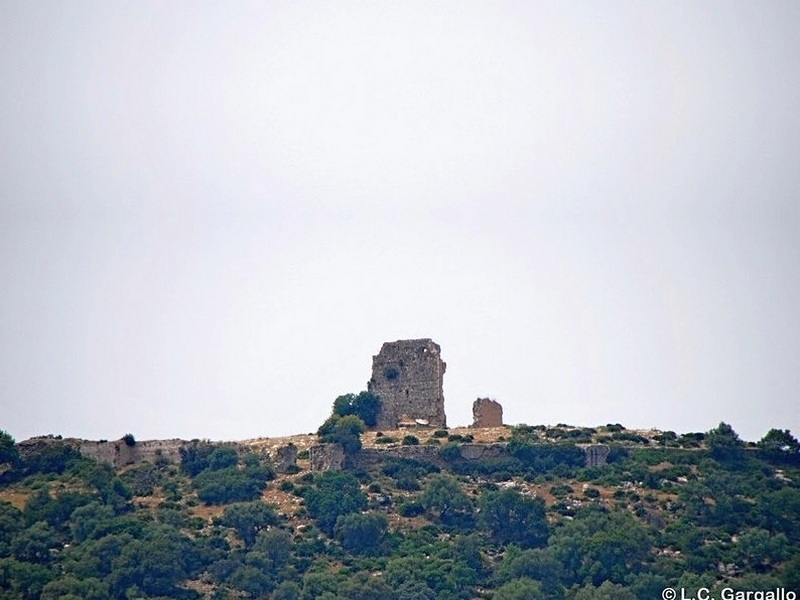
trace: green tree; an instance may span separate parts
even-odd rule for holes
[[[628,575],[640,571],[643,564],[649,557],[652,543],[645,527],[628,513],[614,513],[608,514],[603,510],[592,508],[584,508],[575,515],[574,519],[554,531],[550,539],[548,548],[562,565],[565,572],[565,579],[570,582],[586,581],[598,585],[607,580],[613,583],[622,583]]]
[[[334,535],[346,550],[354,554],[378,554],[381,549],[381,544],[388,528],[388,521],[386,515],[382,513],[352,513],[338,517],[334,529]]]
[[[364,422],[355,415],[349,415],[341,418],[337,415],[333,415],[319,428],[318,433],[321,441],[325,443],[339,443],[347,454],[353,454],[360,450],[362,446],[360,436],[366,429]]]
[[[257,501],[227,507],[218,521],[221,525],[233,528],[248,548],[255,543],[257,534],[268,527],[277,525],[279,521],[279,516],[274,506],[261,501]]]
[[[42,521],[38,521],[23,531],[17,534],[11,543],[11,551],[17,560],[34,563],[47,564],[51,562],[51,549],[55,548],[61,544],[59,538],[53,527]]]
[[[258,597],[270,591],[274,587],[274,582],[272,578],[257,567],[249,565],[243,565],[235,569],[235,570],[228,579],[229,584],[238,589],[245,591],[252,597]]]
[[[568,596],[569,600],[638,600],[635,594],[621,585],[612,583],[608,580],[596,587],[591,584],[587,584],[572,591]]]
[[[404,583],[397,588],[397,600],[436,600],[436,593],[426,584],[424,582],[411,580]]]
[[[353,415],[361,419],[367,427],[374,427],[377,422],[377,416],[380,410],[380,400],[378,396],[370,392],[363,391],[356,395],[351,393],[339,396],[334,400],[332,415],[342,417]]]
[[[718,460],[727,461],[739,458],[744,445],[738,435],[728,423],[721,422],[718,427],[709,431],[706,436],[706,442],[712,457]]]
[[[72,513],[70,519],[70,529],[73,539],[79,543],[92,538],[97,539],[110,532],[113,526],[114,512],[112,507],[96,502],[92,502],[83,506],[76,508]]]
[[[212,450],[208,456],[208,469],[213,470],[219,470],[236,466],[238,462],[238,454],[235,448],[228,446],[220,446]]]
[[[507,583],[499,587],[493,596],[493,600],[532,600],[543,599],[544,597],[540,583],[528,578],[520,578]]]
[[[789,430],[771,429],[757,444],[762,451],[770,458],[779,460],[796,461],[800,458],[800,442],[793,436]]]
[[[779,573],[783,584],[786,588],[796,590],[800,589],[800,553],[797,553],[789,560],[783,564]]]
[[[333,595],[335,599],[340,582],[336,576],[328,572],[307,572],[303,579],[303,587],[302,598],[305,600],[317,600],[324,597],[328,594]]]
[[[44,444],[40,447],[35,449],[27,455],[22,463],[25,471],[30,474],[35,473],[47,473],[62,474],[73,465],[79,462],[89,460],[82,457],[79,451],[62,442],[54,442]]]
[[[560,562],[549,549],[530,549],[521,551],[515,546],[511,546],[505,553],[503,560],[498,569],[496,574],[499,580],[505,582],[521,578],[528,578],[540,582],[544,595],[549,598],[558,598],[561,594],[561,582],[564,572]]]
[[[10,468],[16,468],[19,463],[19,453],[13,437],[4,430],[0,430],[0,465],[6,465]]]
[[[194,553],[191,541],[172,527],[160,525],[149,525],[141,539],[133,539],[123,545],[118,555],[112,558],[108,581],[111,585],[112,595],[123,596],[131,587],[141,591],[142,595],[170,597],[176,595],[176,585],[189,575]]]
[[[266,486],[265,480],[259,476],[252,476],[246,471],[233,466],[215,471],[207,470],[202,472],[195,477],[194,485],[200,499],[207,504],[221,504],[253,500],[257,498]]]
[[[785,559],[788,553],[790,545],[784,533],[773,534],[766,530],[759,528],[754,528],[746,531],[739,536],[736,546],[737,561],[759,572],[766,570]]]
[[[423,552],[418,552],[390,560],[385,571],[386,581],[395,589],[400,589],[418,583],[422,583],[435,592],[437,598],[457,598],[459,591],[466,597],[468,584],[463,577],[470,574],[464,565],[450,559],[435,555],[427,556]]]
[[[203,471],[209,468],[209,456],[216,448],[209,443],[193,440],[189,445],[185,445],[180,447],[179,451],[181,459],[181,468],[189,476],[194,477]]]
[[[39,600],[43,589],[53,578],[53,572],[48,568],[38,564],[15,560],[14,558],[0,559],[0,597],[4,600]],[[3,590],[8,590],[9,594],[3,596]]]
[[[271,600],[300,600],[302,591],[299,585],[292,581],[282,581],[276,588],[271,596]]]
[[[338,591],[339,596],[348,600],[394,600],[394,591],[386,582],[382,577],[377,577],[365,572],[360,572],[341,584]]]
[[[329,536],[333,536],[336,521],[341,516],[360,511],[366,508],[367,500],[366,496],[361,490],[359,481],[353,474],[343,471],[338,472],[328,471],[315,479],[315,486],[306,492],[305,499],[309,513],[316,521],[321,530]]]
[[[492,536],[496,541],[502,544],[512,543],[528,548],[545,545],[549,534],[544,502],[538,498],[525,497],[518,491],[511,488],[498,491],[488,491],[483,493],[479,501],[479,522]]]
[[[268,570],[276,572],[289,563],[294,545],[291,534],[284,530],[273,527],[266,530],[262,530],[257,533],[255,542],[252,547],[252,551],[260,553],[267,562],[268,566]]]
[[[456,479],[447,475],[436,475],[426,485],[420,498],[420,502],[425,510],[433,514],[437,519],[446,524],[451,524],[458,521],[463,517],[472,513],[472,503]]]
[[[8,502],[0,500],[0,557],[9,555],[10,549],[10,543],[18,532],[22,531],[25,525],[23,513]]]
[[[52,581],[44,586],[41,595],[40,600],[62,600],[74,598],[82,600],[108,600],[110,591],[107,584],[99,579],[90,577],[80,579],[72,575],[63,575],[59,579]]]

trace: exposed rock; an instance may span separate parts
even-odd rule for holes
[[[462,444],[459,448],[459,455],[466,460],[476,460],[490,458],[494,458],[508,453],[505,445],[489,444]]]
[[[283,473],[295,470],[297,466],[298,447],[293,444],[289,444],[284,446],[280,446],[276,449],[275,466],[276,471]]]
[[[610,450],[608,446],[601,444],[589,444],[585,445],[580,445],[584,452],[586,457],[586,466],[589,467],[603,466],[607,464],[607,460]]]
[[[473,423],[472,427],[477,428],[502,427],[503,423],[503,413],[501,404],[488,398],[479,398],[473,404]]]
[[[447,366],[440,358],[441,347],[429,339],[416,339],[384,343],[379,354],[373,357],[372,377],[368,383],[368,390],[381,398],[381,407],[377,417],[376,429],[395,429],[403,418],[410,419],[412,423],[419,419],[434,427],[446,427],[443,391],[443,375]]]
[[[342,470],[344,466],[345,456],[344,449],[340,444],[332,443],[318,444],[310,447],[309,452],[311,471],[335,471]]]

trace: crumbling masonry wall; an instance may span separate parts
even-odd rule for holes
[[[502,406],[496,401],[486,398],[479,398],[473,404],[473,428],[480,428],[501,427],[503,424],[503,413]]]
[[[381,398],[381,408],[378,414],[376,428],[381,429],[395,429],[401,420],[409,419],[426,421],[430,425],[436,427],[446,427],[443,391],[443,376],[447,366],[440,358],[441,348],[430,339],[416,339],[384,343],[378,355],[373,357],[372,377],[368,383],[368,390]]]

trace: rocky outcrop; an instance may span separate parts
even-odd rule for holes
[[[472,427],[477,428],[502,427],[503,423],[503,413],[502,406],[497,402],[488,398],[479,398],[473,404],[473,423]]]
[[[435,427],[446,427],[446,418],[444,409],[443,376],[447,366],[440,358],[441,348],[430,339],[416,339],[384,343],[378,355],[373,357],[372,377],[368,383],[368,390],[380,397],[381,405],[377,418],[376,429],[395,429],[400,421],[404,418],[423,421],[428,425]]]

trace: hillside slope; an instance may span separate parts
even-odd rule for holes
[[[618,425],[595,428],[524,426],[487,429],[409,430],[364,433],[364,449],[436,446],[437,464],[386,454],[386,459],[345,471],[311,472],[306,454],[318,436],[304,435],[219,444],[197,441],[181,449],[180,463],[159,460],[117,468],[87,460],[67,445],[45,445],[21,462],[6,443],[0,495],[0,599],[223,598],[415,600],[429,598],[653,599],[667,588],[684,589],[687,598],[703,587],[720,597],[724,588],[737,591],[797,590],[800,585],[800,463],[790,435],[748,447],[725,425],[703,435],[629,431]],[[508,455],[464,461],[457,449],[464,444],[507,444]],[[588,468],[575,443],[607,443],[611,449],[607,466]],[[277,474],[269,457],[291,442],[299,452],[297,466]]]

